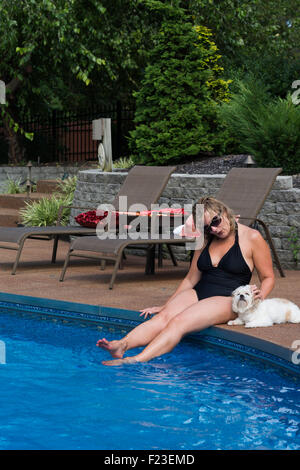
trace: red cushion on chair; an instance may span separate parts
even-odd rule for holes
[[[157,209],[145,211],[142,211],[138,214],[141,216],[150,216],[155,214],[156,213],[157,215],[162,214],[166,214],[172,216],[179,215],[183,215],[185,214],[184,209],[180,208],[165,208],[161,209]]]
[[[103,212],[103,215],[97,215],[97,211],[95,210],[91,210],[80,214],[75,217],[75,221],[80,225],[86,227],[92,228],[96,228],[97,224],[108,215],[107,211]]]
[[[98,215],[96,210],[90,210],[80,214],[75,217],[75,221],[80,225],[86,227],[92,228],[96,228],[98,223],[108,215],[108,211],[102,211],[98,211]],[[185,215],[184,209],[180,208],[173,209],[171,208],[165,208],[167,209],[150,210],[142,211],[135,214],[142,216],[150,216],[156,213],[157,215],[162,214],[167,214],[171,216],[181,215]],[[115,217],[116,226],[118,226],[119,220],[119,213],[114,211]]]

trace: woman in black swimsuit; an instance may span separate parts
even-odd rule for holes
[[[210,326],[227,322],[235,318],[231,305],[231,294],[233,290],[242,285],[249,284],[255,267],[261,283],[260,289],[252,285],[255,297],[265,298],[271,291],[274,285],[274,275],[270,251],[267,244],[258,231],[237,223],[231,210],[221,202],[211,197],[204,197],[196,204],[202,204],[204,211],[204,225],[205,241],[204,248],[195,251],[189,272],[171,297],[164,306],[148,308],[141,311],[145,318],[149,315],[156,314],[149,320],[139,325],[120,340],[108,341],[104,338],[98,341],[97,346],[109,351],[114,359],[109,361],[102,361],[106,365],[119,365],[124,363],[145,362],[172,350],[186,334],[204,329]],[[142,352],[136,355],[123,358],[124,353],[128,350],[140,346],[146,346]],[[197,227],[196,210],[192,213]]]

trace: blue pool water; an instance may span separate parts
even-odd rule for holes
[[[300,381],[273,368],[239,355],[189,342],[183,342],[171,353],[146,364],[117,367],[105,367],[100,362],[108,357],[108,353],[94,346],[102,335],[109,339],[121,337],[122,333],[105,328],[101,331],[94,325],[63,321],[62,319],[44,320],[26,315],[0,314],[0,339],[5,346],[6,364],[0,364],[0,449],[89,449],[120,450],[157,449],[163,450],[234,449],[300,449],[300,410],[299,399]]]

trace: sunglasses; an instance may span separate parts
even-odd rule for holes
[[[212,227],[217,227],[221,224],[222,220],[222,217],[218,215],[213,217],[210,224],[208,225],[204,225],[204,232],[208,234],[209,233],[210,233]]]

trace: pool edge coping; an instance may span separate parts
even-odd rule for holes
[[[135,326],[143,321],[139,316],[139,311],[111,307],[51,299],[40,297],[36,297],[0,292],[0,310],[8,309],[33,313],[72,318],[78,320],[82,320],[103,323],[115,323],[116,326],[131,327]],[[265,361],[286,370],[288,372],[300,377],[300,365],[293,361],[294,350],[260,338],[238,331],[233,331],[216,326],[212,326],[202,331],[188,335],[191,339],[238,352],[256,359]]]

